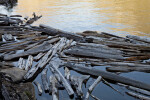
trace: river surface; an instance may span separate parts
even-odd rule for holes
[[[9,14],[11,13],[10,12],[14,14],[20,14],[24,16],[31,16],[34,11],[36,14],[43,15],[43,16],[39,21],[34,24],[37,24],[42,23],[53,27],[67,31],[80,32],[87,30],[102,31],[122,36],[125,36],[129,34],[141,36],[149,36],[150,38],[150,8],[149,3],[150,5],[150,0],[18,0],[18,2],[17,6],[10,10],[9,9]],[[2,12],[2,8],[0,8],[0,12]]]
[[[0,13],[11,14],[20,14],[24,16],[29,16],[30,18],[33,12],[34,12],[39,15],[40,15],[44,16],[43,17],[33,25],[37,25],[41,23],[44,24],[60,29],[67,31],[78,32],[89,30],[108,32],[116,35],[125,36],[129,34],[141,36],[146,36],[150,37],[150,0],[18,0],[18,2],[17,6],[16,6],[11,9],[5,8],[4,6],[0,6]],[[122,94],[120,94],[101,82],[94,90],[92,94],[102,100],[135,100],[135,98],[126,95],[124,91],[128,91],[126,88],[118,86],[119,85],[111,84],[111,85],[120,91],[121,91]],[[142,81],[146,83],[150,83],[149,79],[150,75],[150,74],[146,73],[138,72],[132,72],[125,74],[120,74],[123,76]],[[47,93],[43,93],[41,97],[38,94],[37,89],[35,86],[37,100],[50,100],[51,96]],[[59,92],[61,100],[69,100],[69,98],[65,90]],[[87,86],[89,86],[93,83],[94,79],[90,78],[90,79],[87,84]],[[37,78],[35,80],[41,83],[41,74],[39,74]],[[102,67],[98,66],[95,68],[99,69],[104,70],[106,66]],[[71,74],[77,75],[81,75],[80,74],[73,71],[72,70]],[[48,79],[51,74],[50,70],[47,75]],[[83,87],[84,94],[86,94],[87,90]],[[64,73],[61,67],[61,72]]]

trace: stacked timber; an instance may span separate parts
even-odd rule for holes
[[[8,16],[0,15],[0,34],[2,38],[0,42],[0,68],[6,69],[12,67],[16,67],[22,70],[26,70],[26,73],[23,78],[22,82],[30,81],[34,83],[38,90],[38,94],[42,96],[43,92],[51,94],[53,100],[57,100],[60,98],[59,93],[62,89],[66,90],[70,98],[76,97],[82,100],[89,100],[90,97],[98,100],[98,98],[91,93],[97,85],[101,82],[107,85],[114,90],[119,93],[121,93],[111,85],[110,80],[121,86],[118,84],[122,84],[130,90],[132,89],[132,92],[126,92],[126,94],[137,98],[149,100],[149,97],[144,95],[149,95],[150,88],[150,84],[149,84],[136,80],[126,77],[121,76],[115,73],[128,73],[133,71],[137,71],[149,73],[150,71],[149,61],[150,57],[150,38],[147,37],[131,36],[122,37],[103,32],[99,33],[94,31],[87,31],[80,33],[76,33],[68,32],[53,28],[49,26],[44,25],[34,26],[30,25],[35,21],[42,17],[38,16],[33,13],[33,18],[28,19],[24,20],[21,16],[17,15]],[[87,88],[87,92],[86,95],[83,91],[83,84],[88,82],[89,78],[97,79]],[[99,69],[93,68],[96,66],[105,66],[106,71]],[[74,74],[72,74],[70,70],[73,70],[83,75],[78,76]],[[42,83],[38,82],[37,77],[41,72],[41,79]],[[59,69],[64,66],[64,73]],[[11,62],[16,62],[17,60],[17,65],[15,65]],[[135,91],[142,94],[138,96]],[[16,17],[18,18],[11,18]]]

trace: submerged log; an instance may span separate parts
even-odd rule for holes
[[[142,95],[137,94],[132,92],[126,92],[127,95],[128,93],[128,95],[136,98],[142,100],[150,100],[150,97],[149,97]]]
[[[74,92],[70,85],[61,73],[56,67],[51,64],[49,64],[50,69],[54,69],[50,71],[53,71],[53,73],[57,73],[59,75],[60,79],[60,81],[63,85],[67,91],[69,95],[69,96],[73,97],[74,96]],[[57,77],[56,76],[56,78],[57,78]],[[59,82],[59,79],[58,80]]]
[[[41,87],[40,83],[39,83],[35,81],[33,82],[37,87],[39,96],[40,95],[42,95],[42,91],[43,92]]]
[[[101,76],[106,79],[110,79],[109,80],[125,84],[140,88],[147,90],[149,90],[150,92],[150,85],[142,82],[138,81],[128,78],[121,76],[111,73],[103,71],[93,68],[84,67],[80,66],[76,66],[70,63],[63,64],[65,65],[65,66],[74,70],[80,72],[88,74],[95,76]]]
[[[50,81],[50,86],[51,90],[50,88],[50,93],[52,93],[52,100],[59,100],[59,93],[58,89],[56,85],[58,83],[56,78],[54,78],[56,77],[52,75],[52,77],[51,75],[49,79]]]
[[[47,73],[48,69],[46,67],[42,72],[41,76],[43,87],[46,93],[49,89],[47,77]]]

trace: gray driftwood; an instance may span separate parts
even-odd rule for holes
[[[39,96],[40,95],[42,95],[43,90],[42,92],[42,88],[40,84],[41,83],[39,83],[35,81],[33,82],[37,87]]]
[[[117,82],[129,85],[140,88],[147,90],[150,90],[150,85],[142,82],[138,81],[128,78],[121,76],[111,73],[103,71],[93,68],[86,67],[80,66],[76,66],[70,63],[66,63],[65,66],[74,70],[84,73],[89,74],[95,76],[102,76],[103,78],[111,80]]]
[[[46,67],[42,72],[41,77],[44,90],[47,92],[49,89],[47,77],[47,73],[48,69]]]
[[[33,61],[33,56],[29,55],[26,63],[25,70],[29,71],[27,70],[31,69]]]
[[[142,95],[137,94],[132,92],[126,92],[126,94],[127,94],[138,99],[143,100],[150,100],[150,97],[149,97]]]
[[[50,64],[49,65],[51,71],[53,71],[51,72],[55,74],[56,72],[58,76],[59,74],[60,79],[58,79],[58,81],[61,80],[60,81],[63,85],[67,91],[69,95],[70,96],[74,96],[74,92],[72,88],[68,82],[61,73],[54,65]],[[54,70],[51,70],[52,69]],[[56,76],[56,78],[57,78],[57,77]]]
[[[79,77],[77,76],[71,75],[70,78],[71,83],[75,88],[78,96],[79,96],[83,97],[82,84],[87,81],[90,77],[90,75],[83,75]]]
[[[85,100],[89,100],[89,97],[92,92],[97,85],[102,79],[102,77],[100,75],[88,89],[88,91],[85,97]]]
[[[51,75],[49,79],[50,81],[50,93],[52,93],[52,100],[59,100],[59,93],[58,89],[56,85],[58,83],[56,78],[54,77],[56,76]]]

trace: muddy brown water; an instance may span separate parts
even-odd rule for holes
[[[11,14],[20,14],[24,16],[31,16],[33,12],[35,12],[40,15],[43,15],[43,17],[33,25],[37,25],[41,23],[44,24],[49,25],[55,28],[61,29],[66,31],[81,32],[86,30],[103,31],[122,36],[125,36],[129,34],[141,36],[146,36],[150,37],[150,5],[149,7],[150,1],[148,0],[143,0],[139,1],[135,0],[18,0],[18,2],[17,6],[13,7],[12,9],[8,9],[4,6],[0,6],[0,13]],[[117,85],[115,84],[110,84],[120,91],[123,95],[120,94],[113,90],[109,87],[101,82],[101,83],[97,85],[92,94],[102,100],[136,100],[136,99],[125,94],[126,91],[130,91],[125,88]],[[132,72],[128,73],[120,74],[123,76],[128,77],[132,79],[139,80],[150,84],[150,74],[146,73],[138,72]],[[47,93],[42,92],[44,93],[40,97],[38,94],[36,86],[35,88],[37,100],[52,100],[51,96]],[[59,90],[60,100],[70,100],[66,91],[64,90]],[[86,86],[88,87],[94,82],[94,78],[90,78],[88,81]],[[96,68],[104,71],[106,66],[98,66],[94,68]],[[35,80],[41,83],[41,74],[39,74]],[[71,70],[71,74],[76,75],[80,75],[79,73],[72,71]],[[51,73],[49,69],[48,68],[48,72],[47,76],[48,80]],[[83,88],[84,94],[86,94],[87,90],[83,84]],[[63,68],[60,68],[60,70],[64,75],[64,71]],[[89,99],[92,100],[92,98]]]

